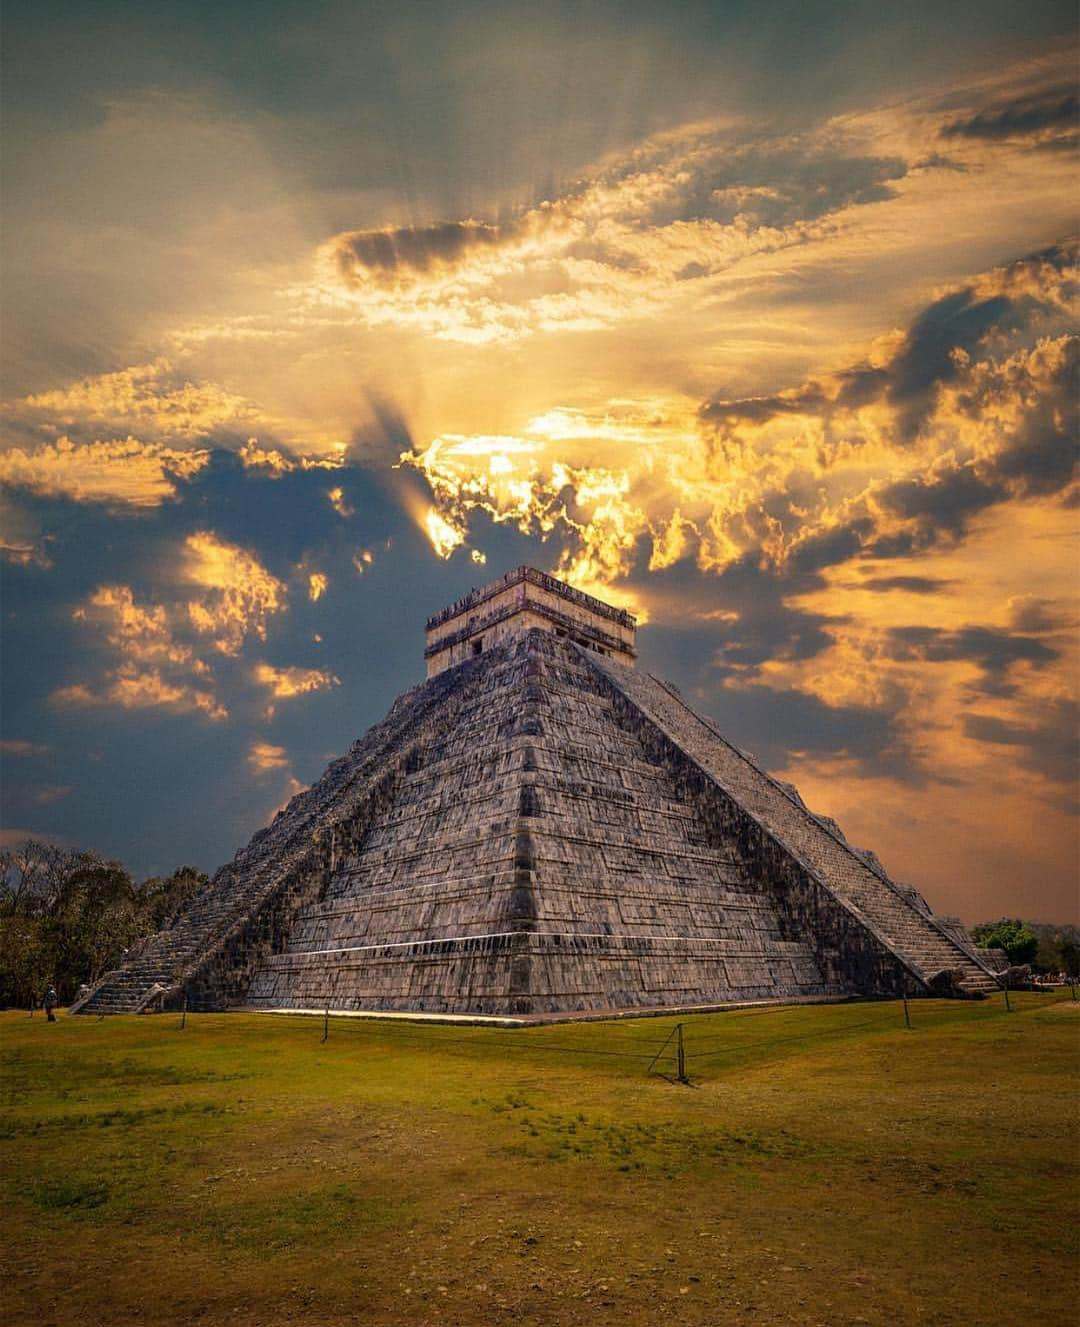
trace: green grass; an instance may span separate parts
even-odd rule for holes
[[[238,1015],[133,1017],[103,1020],[2,1014],[5,1324],[415,1324],[703,1324],[751,1323],[892,1324],[1060,1323],[1071,1320],[1076,1295],[1078,1010],[1066,997],[1024,993],[1012,1003],[913,1003],[911,1032],[897,1004],[820,1006],[687,1017],[684,1035],[692,1088],[645,1073],[673,1018],[515,1030],[333,1020],[324,1045],[321,1020]],[[673,1076],[672,1042],[657,1068]]]

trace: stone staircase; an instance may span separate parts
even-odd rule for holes
[[[400,696],[385,719],[373,727],[342,757],[332,763],[318,783],[296,797],[191,900],[172,927],[145,939],[123,966],[108,973],[69,1010],[81,1014],[137,1013],[159,1005],[165,995],[173,994],[226,937],[267,902],[287,876],[306,860],[320,857],[319,834],[329,832],[328,819],[345,820],[387,770],[388,764],[426,722],[445,724],[469,691],[470,665],[456,672],[457,695],[453,696],[456,678],[440,675]]]
[[[919,908],[847,842],[837,828],[807,811],[796,793],[764,772],[748,757],[724,739],[712,724],[695,713],[669,685],[650,675],[581,650],[582,657],[605,676],[640,713],[689,756],[725,792],[734,798],[780,845],[812,872],[815,878],[906,964],[920,981],[928,985],[938,973],[955,972],[963,993],[978,997],[1000,988],[989,969]]]

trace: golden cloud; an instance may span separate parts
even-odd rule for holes
[[[343,518],[348,518],[354,514],[354,510],[346,498],[342,487],[337,486],[327,490],[327,498],[334,511]]]
[[[209,451],[179,451],[130,437],[122,441],[75,443],[64,437],[32,453],[17,447],[0,453],[0,482],[52,496],[63,497],[82,502],[120,503],[136,507],[155,507],[175,495],[174,477],[188,478],[208,464]]]
[[[33,413],[48,418],[51,423],[68,428],[78,424],[107,424],[111,430],[124,428],[145,436],[194,440],[226,425],[234,427],[253,421],[259,412],[251,402],[212,383],[188,382],[167,358],[158,358],[152,362],[80,380],[66,387],[25,397],[10,408],[20,413]]]
[[[214,694],[208,666],[187,643],[179,639],[165,605],[138,603],[130,586],[115,584],[99,586],[73,614],[76,620],[95,627],[115,650],[118,661],[95,688],[82,681],[56,690],[51,697],[56,704],[81,707],[111,705],[130,710],[161,707],[182,711],[198,711],[215,720],[227,718],[227,711]]]
[[[205,666],[195,658],[191,647],[175,640],[164,605],[141,605],[136,603],[132,589],[123,585],[106,585],[98,588],[75,614],[77,620],[92,621],[102,628],[109,641],[129,662],[167,664],[192,667],[197,671],[205,672]]]
[[[249,764],[254,771],[259,774],[281,769],[287,769],[289,762],[287,753],[284,747],[274,745],[268,742],[256,740],[250,746],[247,759]]]
[[[275,699],[290,699],[341,684],[339,679],[326,671],[299,667],[277,667],[264,663],[258,663],[252,671],[250,676],[257,685],[267,688]]]
[[[266,449],[260,446],[256,438],[249,438],[239,451],[240,460],[246,469],[261,470],[276,478],[293,472],[318,469],[333,470],[342,468],[345,463],[345,444],[339,444],[336,454],[322,457],[299,457],[275,448]]]
[[[168,681],[156,670],[140,672],[123,665],[99,690],[93,690],[83,682],[56,689],[51,696],[52,703],[65,707],[115,706],[129,710],[163,707],[180,712],[194,711],[203,713],[212,720],[222,720],[228,717],[228,712],[209,691]]]
[[[238,654],[245,637],[250,633],[265,641],[267,620],[285,607],[286,586],[264,568],[252,554],[239,547],[220,540],[211,532],[203,531],[190,536],[185,540],[182,573],[187,583],[200,587],[203,594],[188,601],[187,608],[191,624],[197,632],[211,637],[215,648],[223,654],[232,656]]]

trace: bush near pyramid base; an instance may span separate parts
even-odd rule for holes
[[[221,870],[173,928],[156,936],[89,994],[81,1012],[110,1012],[184,1003],[191,1009],[317,1009],[559,1017],[588,1011],[647,1010],[765,1000],[913,994],[983,995],[997,983],[956,926],[938,921],[916,891],[894,885],[872,855],[856,852],[831,823],[809,813],[793,789],[769,777],[660,680],[533,626],[400,696],[389,714]]]

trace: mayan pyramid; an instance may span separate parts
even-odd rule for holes
[[[834,823],[809,811],[793,788],[772,778],[687,705],[673,687],[637,668],[633,617],[531,568],[521,567],[436,614],[427,622],[427,676],[215,876],[170,929],[151,937],[82,1001],[82,1012],[116,1012],[169,1007],[431,1012],[465,1015],[558,1016],[586,1011],[700,1007],[732,1002],[849,995],[984,994],[996,983],[959,924],[937,918],[916,890],[893,883],[875,857],[851,847]]]

